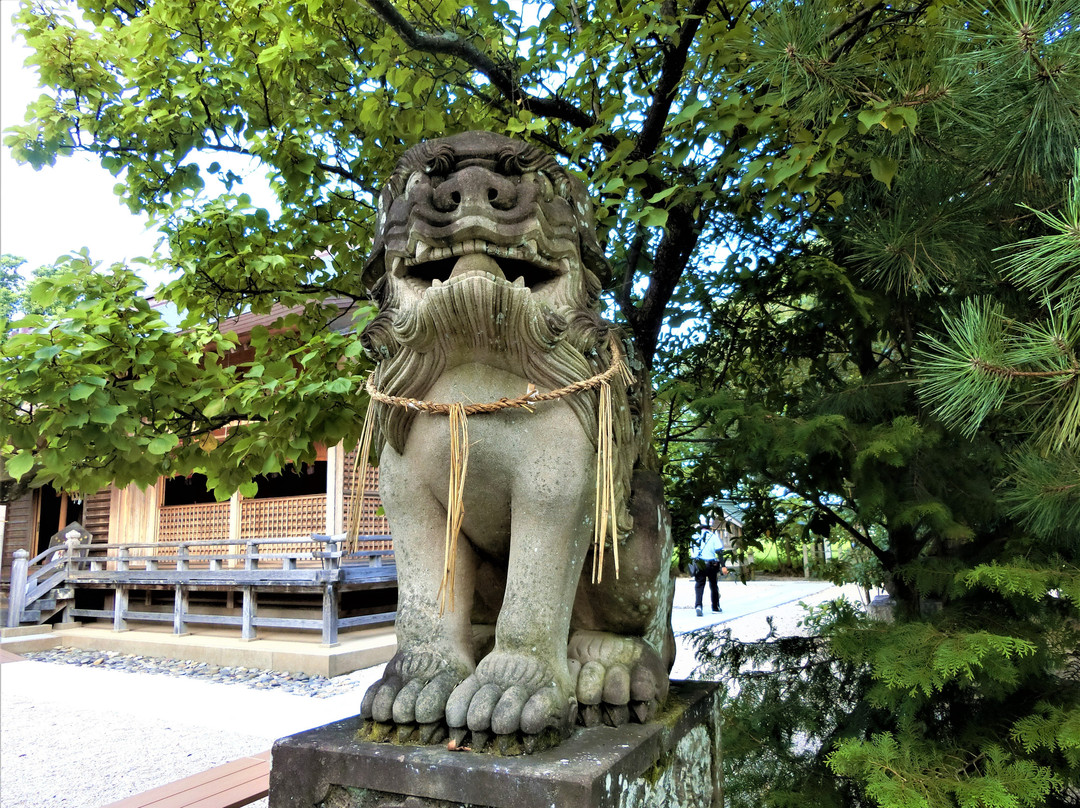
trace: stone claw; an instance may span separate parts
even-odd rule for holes
[[[439,744],[446,738],[447,732],[445,725],[441,722],[433,722],[419,725],[417,733],[417,742],[421,745],[428,745]]]
[[[432,655],[400,652],[388,664],[382,678],[369,687],[361,703],[361,716],[382,723],[391,723],[404,726],[442,722],[445,717],[447,698],[465,675],[441,663]]]
[[[468,728],[463,726],[461,727],[451,727],[449,730],[450,742],[455,749],[461,749],[466,745],[466,741],[469,734]]]
[[[640,638],[590,631],[579,631],[572,636],[568,648],[568,656],[581,664],[576,686],[577,699],[581,706],[578,722],[590,727],[602,723],[619,727],[632,719],[644,723],[655,715],[668,693],[669,685],[665,667],[658,653]]]

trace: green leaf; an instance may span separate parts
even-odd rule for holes
[[[91,421],[105,425],[112,425],[117,419],[121,415],[127,411],[127,407],[120,405],[107,405],[98,407],[91,411],[90,416]]]
[[[179,439],[176,435],[170,434],[166,434],[158,437],[150,441],[147,446],[147,450],[150,454],[157,455],[164,455],[170,452],[173,448],[179,444]]]
[[[6,471],[17,481],[21,479],[32,467],[34,463],[34,457],[28,450],[20,450],[16,455],[5,463]]]
[[[669,214],[667,210],[660,208],[649,208],[640,221],[645,227],[657,227],[661,228],[666,226]]]
[[[858,113],[857,117],[859,124],[860,133],[866,134],[873,126],[881,123],[886,113],[886,110],[871,109],[873,110],[864,110]]]
[[[882,155],[878,155],[871,159],[870,165],[872,176],[877,180],[883,183],[887,188],[891,189],[891,183],[898,169],[898,164],[896,160],[890,157]]]
[[[68,393],[68,398],[74,401],[81,401],[90,397],[95,392],[96,387],[90,384],[80,382],[73,386]]]
[[[225,398],[218,398],[211,401],[207,406],[203,408],[203,415],[208,418],[213,418],[221,414],[224,410],[227,402]]]

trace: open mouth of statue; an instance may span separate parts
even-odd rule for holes
[[[464,241],[449,247],[430,247],[418,242],[414,255],[403,260],[402,275],[412,283],[423,288],[435,288],[467,279],[479,277],[494,282],[505,282],[517,287],[538,291],[570,270],[566,260],[555,262],[538,254],[535,242],[513,247],[498,246],[482,240]]]

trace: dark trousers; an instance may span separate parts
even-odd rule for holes
[[[719,610],[719,593],[717,579],[721,566],[720,562],[716,561],[703,562],[695,559],[694,575],[695,583],[695,608],[702,608],[703,597],[706,581],[708,581],[713,611]]]

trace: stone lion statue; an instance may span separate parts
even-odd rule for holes
[[[649,387],[643,369],[598,311],[598,298],[608,267],[596,238],[592,209],[583,184],[536,147],[491,133],[472,132],[419,144],[405,153],[381,195],[375,241],[363,274],[380,311],[361,337],[377,367],[371,382],[383,504],[394,538],[399,580],[396,653],[360,708],[372,737],[431,743],[450,737],[450,746],[532,751],[560,742],[578,724],[646,722],[664,701],[674,654],[670,530],[660,478],[649,468]],[[597,517],[598,441],[603,430],[598,385],[556,397],[468,416],[465,444],[453,449],[452,416],[424,410],[420,403],[479,404],[559,390],[608,371],[624,352],[637,382],[609,384],[611,489],[604,499],[618,539],[593,540]],[[455,456],[468,452],[458,503],[451,502]]]

